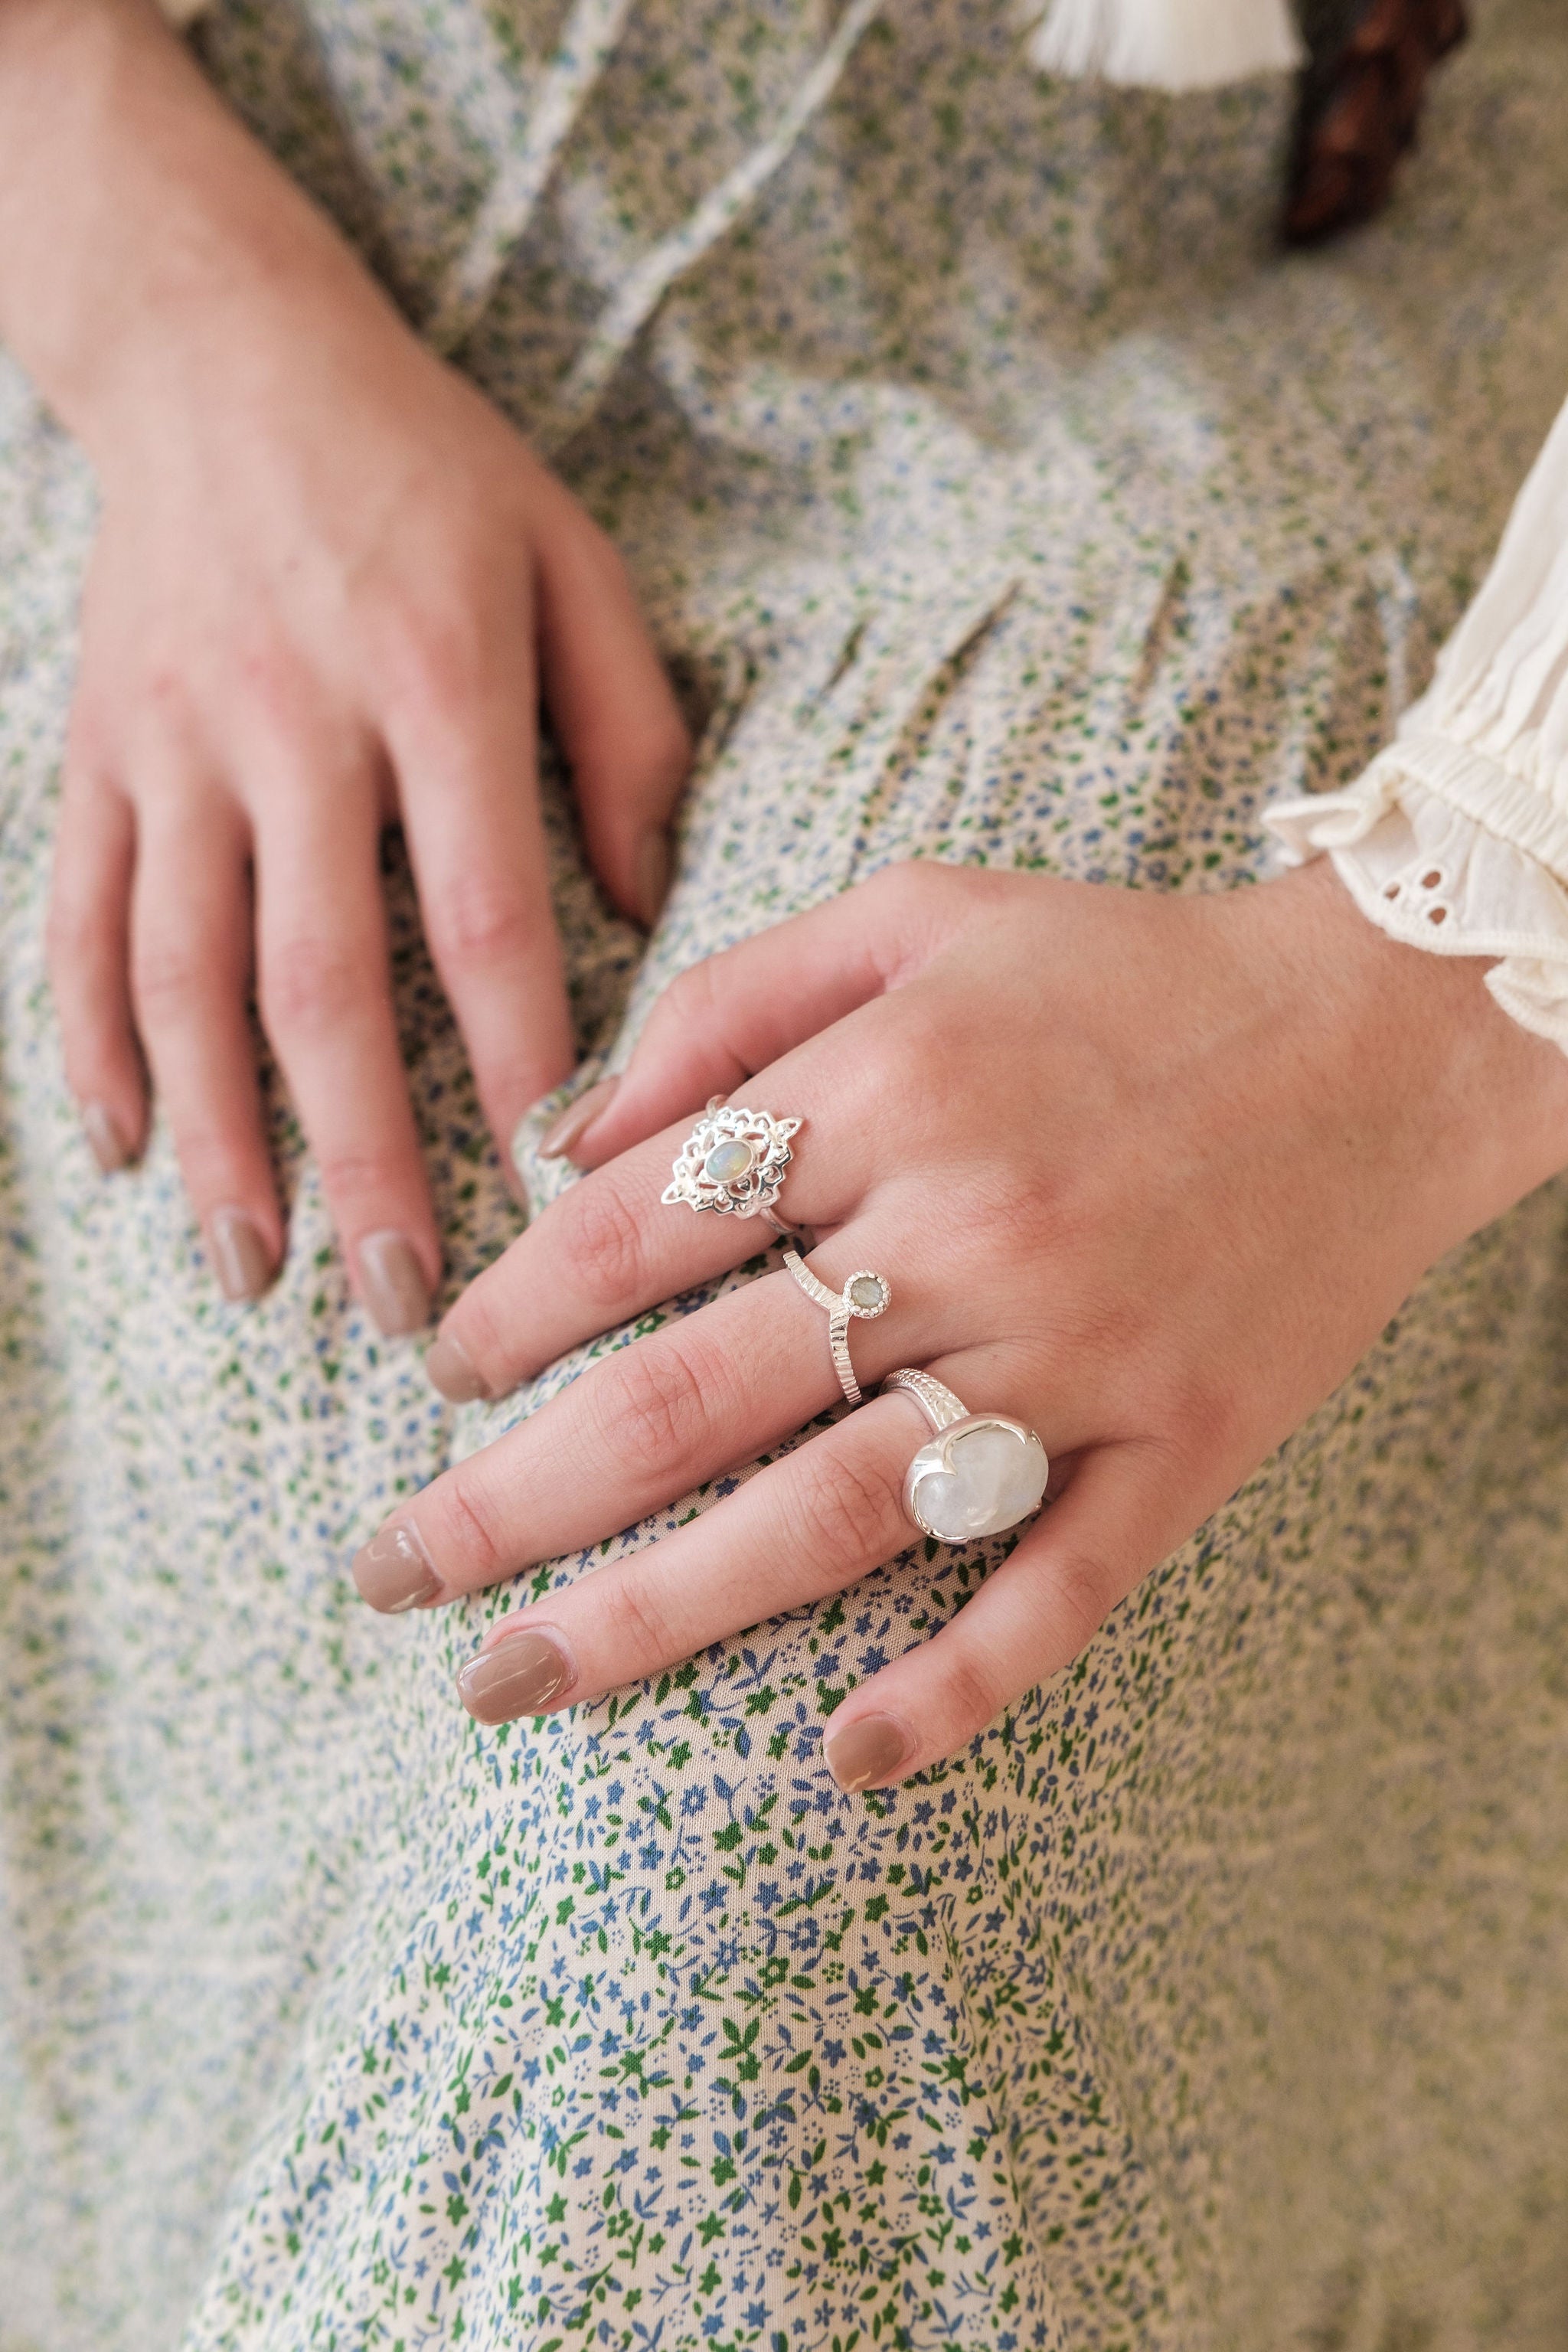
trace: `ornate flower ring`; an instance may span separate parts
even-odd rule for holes
[[[697,1213],[708,1210],[745,1218],[760,1214],[778,1233],[790,1230],[772,1213],[793,1156],[789,1142],[805,1122],[799,1118],[777,1119],[765,1111],[722,1104],[722,1097],[714,1097],[674,1161],[671,1182],[660,1196],[665,1204],[686,1204]]]
[[[891,1288],[886,1278],[870,1269],[861,1269],[851,1275],[841,1293],[834,1293],[806,1265],[793,1245],[783,1249],[784,1262],[805,1294],[827,1313],[829,1344],[835,1369],[848,1403],[858,1406],[863,1396],[853,1369],[848,1348],[849,1325],[852,1319],[874,1319],[885,1312],[891,1302]]]
[[[887,1376],[882,1389],[907,1394],[921,1409],[936,1435],[914,1455],[905,1479],[904,1503],[911,1520],[927,1535],[954,1545],[1004,1531],[1031,1516],[1042,1504],[1048,1475],[1048,1461],[1039,1435],[1022,1423],[997,1414],[972,1414],[955,1394],[925,1370],[904,1368]]]

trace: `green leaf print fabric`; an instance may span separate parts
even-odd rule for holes
[[[41,961],[50,832],[93,497],[86,466],[11,370],[0,374],[0,1200],[6,1231],[0,1356],[0,2352],[1560,2352],[1568,2305],[1568,1201],[1552,1186],[1439,1265],[1343,1389],[1112,1617],[1080,1661],[943,1767],[879,1796],[839,1793],[820,1754],[835,1697],[960,1608],[998,1552],[914,1546],[844,1596],[721,1643],[679,1671],[549,1720],[483,1731],[456,1706],[451,1675],[516,1590],[390,1622],[357,1603],[347,1558],[395,1500],[698,1294],[604,1338],[499,1407],[452,1412],[350,1301],[310,1161],[274,1087],[292,1240],[279,1286],[254,1310],[219,1301],[161,1131],[140,1171],[99,1180],[66,1097]],[[701,736],[672,900],[650,943],[608,915],[584,870],[560,779],[549,785],[559,903],[584,1052],[616,1062],[661,985],[689,961],[909,856],[1006,865],[1144,889],[1242,887],[1271,869],[1258,811],[1276,793],[1351,780],[1429,673],[1568,383],[1568,25],[1549,0],[1486,0],[1386,220],[1334,250],[1283,260],[1270,244],[1292,93],[1272,79],[1185,99],[1051,83],[1028,69],[1007,1],[646,0],[227,0],[200,37],[207,69],[461,363],[542,444],[621,543]],[[403,1034],[457,1286],[517,1230],[393,847],[386,856]],[[531,1580],[578,1578],[710,1501],[724,1482]],[[534,1203],[571,1176],[535,1152],[545,1107],[518,1142]]]

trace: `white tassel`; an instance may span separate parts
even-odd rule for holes
[[[1036,67],[1054,75],[1178,91],[1216,86],[1266,72],[1295,69],[1306,57],[1286,0],[1051,0],[1043,21],[1038,21],[1038,0],[1025,0],[1022,15],[1037,27],[1028,51]]]

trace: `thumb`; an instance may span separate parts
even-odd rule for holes
[[[626,1070],[594,1120],[570,1144],[575,1163],[592,1168],[701,1107],[713,1094],[729,1094],[792,1049],[912,975],[954,926],[958,907],[938,886],[944,869],[914,864],[893,867],[827,902],[687,969],[667,988],[651,1013]]]

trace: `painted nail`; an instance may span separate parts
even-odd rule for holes
[[[570,1157],[572,1147],[607,1108],[620,1082],[617,1076],[609,1076],[596,1083],[571,1104],[542,1136],[537,1150],[541,1158]]]
[[[230,1206],[213,1211],[207,1222],[207,1239],[218,1284],[226,1298],[234,1303],[255,1301],[270,1286],[276,1270],[267,1242],[256,1222],[244,1211]]]
[[[82,1126],[101,1173],[108,1175],[120,1171],[129,1164],[132,1157],[132,1150],[109,1109],[101,1102],[92,1101],[80,1106],[80,1118]]]
[[[827,1738],[824,1750],[831,1771],[843,1790],[853,1792],[885,1780],[896,1772],[910,1745],[904,1728],[889,1717],[876,1715],[858,1720]]]
[[[405,1235],[389,1229],[363,1237],[357,1246],[358,1265],[365,1304],[384,1338],[405,1336],[425,1327],[429,1321],[430,1294],[419,1261]]]
[[[458,1693],[469,1713],[481,1723],[497,1724],[541,1712],[572,1681],[574,1670],[558,1643],[532,1627],[499,1639],[494,1646],[472,1658],[458,1675]]]
[[[362,1598],[381,1613],[401,1613],[434,1597],[442,1588],[442,1581],[418,1528],[409,1520],[389,1523],[355,1554],[351,1570]]]
[[[673,846],[668,834],[659,827],[646,832],[638,845],[634,864],[634,884],[637,905],[645,929],[653,929],[668,896],[674,864]]]
[[[440,1331],[426,1358],[426,1375],[438,1392],[450,1402],[462,1403],[490,1396],[490,1391],[465,1347],[456,1336]]]

